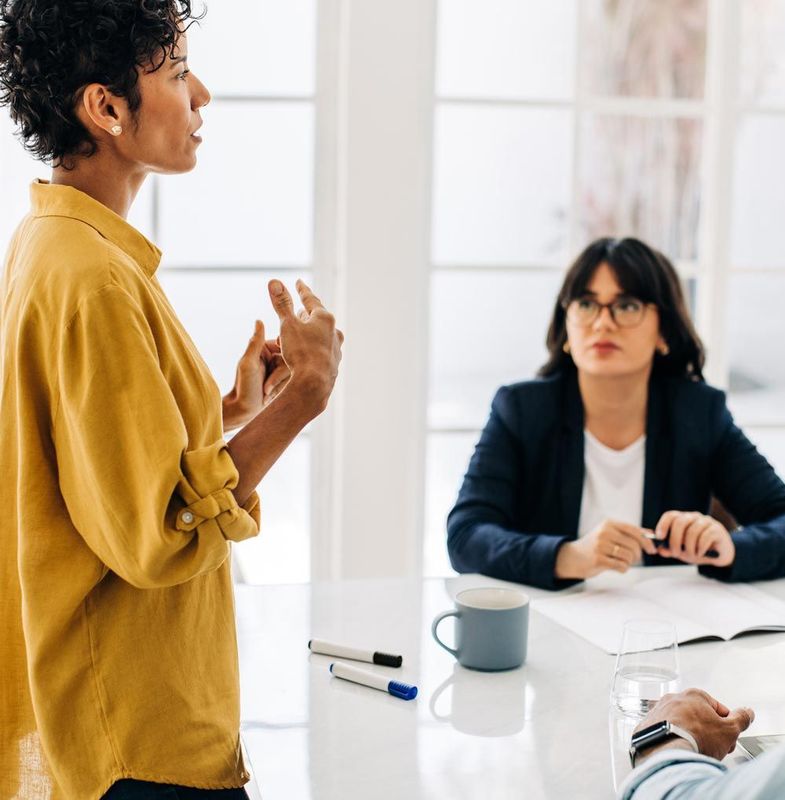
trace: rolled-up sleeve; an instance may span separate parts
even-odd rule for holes
[[[170,381],[179,377],[165,375],[159,363],[155,340],[140,305],[123,289],[110,283],[86,297],[64,331],[58,352],[58,396],[53,428],[59,485],[74,527],[105,565],[129,583],[144,589],[179,584],[219,567],[229,554],[228,540],[240,541],[259,532],[259,502],[255,493],[240,507],[232,492],[240,477],[219,431],[192,445]],[[208,403],[206,387],[194,386],[200,402]]]
[[[717,760],[701,755],[682,751],[666,750],[656,754],[631,773],[619,790],[619,800],[702,800],[707,797],[716,800],[779,800],[785,796],[785,746],[764,754],[761,758],[729,770]]]

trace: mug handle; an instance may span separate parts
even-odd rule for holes
[[[459,611],[454,610],[450,610],[439,613],[433,621],[431,628],[432,636],[438,644],[457,659],[458,657],[458,651],[452,648],[448,647],[445,643],[441,641],[437,634],[437,627],[442,620],[448,617],[453,617],[460,618],[461,615]]]
[[[453,684],[455,678],[454,674],[446,679],[433,693],[429,704],[429,708],[433,717],[439,721],[450,721],[452,717],[452,714],[442,715],[438,714],[436,710],[436,705],[438,700],[445,690]]]

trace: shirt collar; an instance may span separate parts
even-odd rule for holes
[[[137,263],[151,277],[159,266],[162,254],[160,250],[143,235],[125,220],[98,201],[86,194],[72,187],[52,184],[47,181],[39,180],[33,182],[30,189],[32,212],[34,217],[56,216],[77,219],[92,227],[103,237],[117,246]]]

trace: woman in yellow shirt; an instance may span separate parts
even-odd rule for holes
[[[304,284],[297,283],[304,310],[295,315],[291,296],[277,280],[268,287],[281,323],[280,344],[265,341],[260,322],[240,363],[236,388],[223,399],[207,368],[174,313],[155,276],[161,252],[125,221],[129,208],[148,173],[182,173],[195,167],[201,111],[211,95],[187,67],[187,27],[193,17],[187,0],[0,0],[0,102],[7,105],[29,152],[54,165],[51,182],[31,186],[31,209],[10,243],[0,293],[0,509],[0,670],[0,797],[18,800],[124,800],[128,798],[242,798],[247,775],[240,750],[238,670],[228,543],[258,534],[259,504],[254,488],[299,431],[325,408],[337,374],[342,339],[332,317]],[[244,426],[227,445],[224,430]]]

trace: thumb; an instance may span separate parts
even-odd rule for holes
[[[746,730],[751,725],[755,718],[755,712],[750,708],[742,707],[734,710],[726,717],[726,720],[730,721],[738,731],[740,733]]]
[[[294,316],[294,307],[292,297],[282,282],[278,280],[271,280],[268,285],[268,289],[273,306],[280,319],[283,320]]]
[[[250,339],[243,357],[249,357],[257,359],[261,356],[265,344],[264,331],[264,323],[260,320],[256,320],[255,325],[254,332]]]

